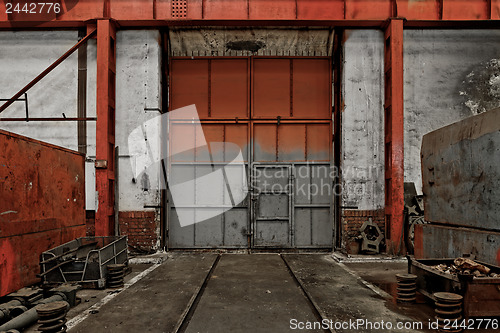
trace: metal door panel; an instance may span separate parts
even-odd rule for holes
[[[248,210],[246,206],[239,208],[234,208],[224,213],[224,245],[232,247],[248,247]]]
[[[286,117],[290,116],[290,59],[254,59],[253,66],[253,104],[253,117],[257,118]]]
[[[270,161],[277,161],[277,149],[276,151],[277,137],[276,126],[273,124],[254,124],[253,127],[252,139],[253,141],[253,161],[259,162]]]
[[[292,175],[292,167],[288,164],[254,164],[252,170],[253,181],[252,185],[253,247],[293,247],[293,241],[291,236],[293,224],[293,203],[292,196],[293,192]]]
[[[195,104],[198,112],[201,118],[208,117],[209,101],[209,62],[205,59],[178,59],[171,63],[171,71],[170,76],[172,81],[170,86],[171,106],[171,110],[173,110],[190,105]]]
[[[290,229],[289,221],[281,221],[271,220],[273,221],[260,220],[256,225],[254,233],[254,247],[268,247],[287,248],[291,246],[290,243],[289,231]]]
[[[281,124],[278,126],[277,124],[278,136],[278,161],[284,162],[293,161],[304,161],[306,158],[306,126],[303,124]]]
[[[261,194],[265,199],[261,197],[258,206],[258,212],[257,219],[264,218],[272,216],[278,218],[289,219],[289,194],[277,194],[269,195]]]
[[[329,59],[285,58],[248,58],[237,58],[173,59],[171,70],[171,109],[196,103],[198,109],[206,142],[233,142],[241,148],[247,168],[248,183],[262,188],[259,194],[252,188],[252,199],[248,198],[234,208],[204,222],[181,228],[176,218],[176,209],[183,212],[191,208],[194,219],[197,210],[231,207],[233,203],[228,195],[223,194],[220,198],[213,195],[210,187],[203,188],[199,182],[192,183],[188,193],[195,196],[194,202],[183,201],[178,207],[171,207],[170,214],[169,246],[180,248],[226,247],[296,247],[303,248],[332,247],[333,223],[331,215],[331,172],[310,175],[324,167],[330,171],[331,145],[331,76]],[[178,167],[183,171],[180,180],[199,178],[227,164],[227,152],[216,146],[211,149],[201,147],[178,154],[169,162],[169,173],[179,173]],[[201,133],[194,132],[189,123],[172,129],[186,146],[199,139]],[[267,174],[263,175],[254,172],[260,168],[267,168]],[[285,189],[282,193],[272,192],[274,184],[274,189]],[[229,165],[227,172],[233,176],[233,171]],[[211,186],[222,187],[223,183]]]
[[[190,225],[182,227],[181,226],[177,215],[177,211],[184,210],[183,214],[184,213],[191,214],[194,221],[195,217],[194,214],[195,214],[194,210],[190,208],[184,208],[176,207],[171,209],[170,208],[169,221],[169,237],[168,239],[170,248],[189,248],[194,247],[195,242],[194,241],[194,225]]]
[[[310,202],[312,204],[324,204],[328,205],[331,201],[332,189],[332,185],[333,179],[331,176],[332,171],[329,165],[325,164],[315,164],[309,166],[311,171],[310,176],[311,189]]]
[[[210,60],[211,66],[210,72],[211,94],[211,110],[210,115],[214,118],[231,118],[238,117],[241,119],[248,118],[248,99],[249,95],[248,82],[248,59],[214,59]]]
[[[311,214],[309,208],[295,208],[295,212],[294,221],[295,228],[294,232],[295,244],[296,247],[307,247],[311,246],[312,242]]]
[[[307,124],[306,133],[306,146],[307,156],[306,160],[311,161],[330,161],[330,149],[331,133],[330,124]]]
[[[330,213],[330,208],[312,208],[311,211],[312,238],[312,247],[331,247],[332,245],[333,228],[332,226],[333,224],[331,220]]]
[[[331,117],[331,78],[330,63],[328,59],[292,59],[293,83],[293,93],[292,97],[293,105],[293,117],[301,119],[327,119]]]
[[[193,245],[197,247],[219,247],[223,246],[223,216],[221,211],[221,214],[211,218],[199,223],[194,224],[194,229],[195,241]],[[212,208],[196,208],[196,214],[203,214],[203,212]]]

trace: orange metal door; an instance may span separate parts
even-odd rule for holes
[[[192,104],[196,105],[206,142],[232,142],[240,147],[246,164],[248,184],[254,185],[249,196],[241,203],[217,217],[182,228],[177,219],[176,210],[191,209],[194,217],[198,210],[206,207],[169,207],[169,247],[174,248],[245,248],[251,246],[258,247],[331,248],[333,231],[331,186],[332,132],[331,64],[329,58],[258,58],[249,57],[227,58],[172,58],[170,64],[170,111]],[[271,196],[259,196],[259,189],[252,183],[256,170],[263,170],[264,164],[276,170],[285,165],[292,188],[288,188],[291,197],[289,218],[285,224],[273,225],[273,209],[265,211],[270,220],[258,222],[258,207],[270,206]],[[207,163],[197,156],[196,149],[177,160],[168,161],[169,170],[174,173],[177,168],[190,168],[193,178],[207,172]],[[223,161],[216,157],[210,163],[212,168]],[[274,182],[280,184],[288,183],[275,178]],[[204,189],[192,188],[194,193]]]

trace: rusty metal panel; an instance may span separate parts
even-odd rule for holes
[[[448,226],[441,226],[429,224],[415,226],[415,257],[420,258],[454,258],[461,257],[465,255],[472,255],[479,260],[495,265],[500,264],[497,260],[497,255],[500,250],[500,232],[487,231],[469,228],[463,228]]]
[[[304,20],[310,19],[339,20],[344,20],[344,0],[297,0],[297,19]]]
[[[393,0],[345,0],[345,19],[352,20],[365,20],[386,19],[392,16],[393,7],[392,6]]]
[[[291,78],[291,59],[255,59],[253,63],[252,102],[252,116],[255,118],[275,118],[279,116],[285,118],[291,116],[290,92],[292,83]]]
[[[203,15],[204,19],[248,19],[248,6],[244,6],[240,2],[232,0],[205,0],[203,4]]]
[[[273,1],[265,0],[248,0],[249,16],[250,19],[259,20],[281,20],[285,19],[292,20],[296,19],[296,0],[277,0]],[[241,6],[244,5],[240,3]]]
[[[248,59],[217,59],[211,60],[210,76],[211,90],[210,100],[211,110],[210,115],[214,118],[233,118],[237,117],[240,119],[248,118],[248,99],[249,95],[248,82],[248,76],[249,66]]]
[[[70,150],[0,130],[0,145],[2,149],[0,153],[0,202],[0,297],[21,287],[37,282],[36,275],[39,271],[38,263],[41,252],[77,237],[85,236],[85,206],[84,155]]]
[[[277,133],[275,124],[254,124],[252,138],[253,136],[253,160],[261,162],[270,161],[277,161]]]
[[[208,104],[209,98],[209,61],[205,59],[187,60],[179,59],[172,62],[171,69],[171,111],[188,105],[195,104],[200,118],[207,118],[209,115],[209,108]]]
[[[306,124],[306,161],[330,161],[331,149],[330,142],[331,144],[331,129],[330,124]]]
[[[441,0],[429,0],[423,1],[405,0],[397,1],[397,11],[398,17],[404,17],[410,20],[439,20],[441,17]]]
[[[282,162],[285,161],[304,161],[306,158],[306,125],[302,124],[282,124],[277,126],[278,134],[278,161]]]
[[[331,77],[330,60],[325,58],[319,59],[292,59],[292,73],[293,77],[292,82],[293,86],[292,97],[293,108],[292,112],[294,118],[305,119],[331,119]]]
[[[421,154],[425,217],[427,221],[454,225],[487,229],[500,231],[500,225],[498,221],[500,210],[500,109],[495,109],[463,120],[427,134],[423,137]]]
[[[111,0],[109,4],[110,9],[110,13],[113,18],[119,20],[130,20],[132,15],[134,19],[139,20],[149,19],[153,18],[153,1],[149,0],[135,0],[131,1],[115,0]]]
[[[442,17],[445,20],[484,20],[489,19],[489,0],[477,0],[473,1],[469,0],[443,0]]]

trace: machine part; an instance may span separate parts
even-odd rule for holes
[[[445,324],[448,323],[458,321],[462,319],[462,306],[463,296],[454,293],[444,292],[437,292],[432,295],[435,299],[435,309],[436,315],[435,317],[438,321],[438,327],[440,332],[461,332],[463,329],[459,327],[455,328]]]
[[[372,218],[369,218],[369,220],[364,222],[360,230],[362,238],[361,251],[365,251],[379,253],[380,251],[380,243],[384,237],[377,224],[373,223]]]
[[[38,319],[37,308],[45,304],[60,301],[66,301],[65,295],[61,293],[57,293],[57,294],[45,299],[40,300],[36,306],[26,311],[22,314],[12,319],[6,323],[0,326],[0,332],[9,330],[13,329],[20,330],[26,327],[33,325]]]
[[[60,293],[64,294],[66,298],[66,300],[69,304],[71,308],[72,307],[76,305],[76,292],[82,288],[78,285],[63,284],[59,286],[51,289],[48,291],[53,294]]]
[[[9,294],[8,297],[21,301],[23,304],[28,306],[43,298],[43,291],[41,288],[35,287],[26,287],[18,290]]]
[[[110,264],[124,264],[128,262],[127,247],[127,240],[126,236],[109,236],[107,237],[82,237],[49,250],[42,253],[40,264],[41,268],[41,276],[44,284],[58,283],[77,282],[91,288],[103,288],[105,285],[105,274],[106,267]]]
[[[65,301],[57,301],[50,303],[41,305],[36,309],[39,318],[38,322],[40,325],[38,329],[39,331],[53,333],[66,332],[67,328],[65,324],[66,322],[66,314],[69,308],[69,303]]]
[[[414,182],[404,182],[404,235],[405,245],[408,253],[414,254],[414,233],[415,225],[420,224],[426,223],[424,219],[423,200],[423,196],[417,194],[416,188]]]
[[[11,301],[1,304],[0,305],[0,322],[4,322],[5,320],[13,318],[21,314],[27,310],[22,299],[12,299]]]
[[[413,274],[396,274],[397,284],[398,284],[397,291],[397,303],[414,303],[416,300],[416,282],[417,276]]]
[[[109,288],[122,288],[124,285],[124,280],[125,270],[126,266],[123,264],[112,264],[107,266],[107,284]]]

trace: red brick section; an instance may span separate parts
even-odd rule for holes
[[[95,211],[91,210],[87,210],[86,213],[86,235],[87,237],[91,237],[95,236]]]
[[[158,237],[157,232],[157,224],[154,211],[121,211],[119,214],[119,222],[120,234],[128,236],[129,251],[136,253],[150,253],[155,252]]]
[[[352,253],[352,248],[348,245],[357,238],[360,234],[359,230],[365,221],[367,221],[371,216],[373,222],[377,224],[384,235],[385,240],[385,213],[383,209],[379,210],[342,210],[343,242],[344,246],[348,253]],[[361,241],[358,242],[361,244]]]

